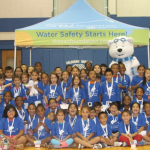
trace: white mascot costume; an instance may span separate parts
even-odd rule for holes
[[[120,61],[124,64],[126,68],[126,72],[125,72],[128,76],[129,74],[129,76],[132,81],[133,76],[137,75],[138,74],[137,72],[137,68],[140,64],[136,57],[134,56],[132,56],[134,52],[133,38],[131,37],[121,36],[119,37],[114,38],[116,39],[110,40],[108,42],[109,50],[109,54],[113,59],[114,60],[110,63],[109,67],[111,67],[112,64],[117,63]]]

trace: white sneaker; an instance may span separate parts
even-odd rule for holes
[[[80,149],[84,148],[84,146],[80,144],[78,145],[78,149]]]
[[[121,142],[114,142],[114,146],[119,147],[119,146],[123,146],[123,143]]]
[[[102,146],[99,142],[98,144],[94,144],[93,149],[101,149],[102,147]]]

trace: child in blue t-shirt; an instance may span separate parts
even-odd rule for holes
[[[69,144],[70,146],[73,142],[73,139],[71,137],[73,133],[72,129],[70,124],[64,120],[65,116],[65,114],[64,110],[60,109],[59,109],[56,114],[56,117],[58,121],[57,121],[52,125],[52,129],[51,136],[52,134],[51,144],[53,145],[49,145],[49,148],[58,148],[69,147]]]
[[[45,115],[45,108],[42,104],[38,104],[37,109],[36,107],[36,112],[38,116],[38,117],[34,119],[33,124],[33,136],[26,136],[28,141],[28,145],[26,146],[34,146],[34,141],[40,140],[41,142],[40,146],[43,147],[47,147],[47,145],[50,141],[51,140],[50,133],[51,128],[52,130],[51,125],[51,121],[49,119],[45,118],[44,113]]]
[[[101,144],[94,144],[97,143],[101,140],[100,139],[99,137],[91,138],[95,135],[96,131],[96,126],[93,120],[87,117],[90,115],[90,110],[88,106],[83,106],[81,109],[81,114],[82,118],[77,120],[75,124],[74,128],[73,130],[75,134],[76,132],[77,137],[74,138],[74,141],[79,144],[79,147],[77,148],[83,148],[85,146],[91,148],[102,148]]]
[[[139,113],[140,111],[140,104],[136,102],[132,104],[131,107],[132,112],[131,119],[131,120],[135,125],[138,131],[138,135],[139,134],[143,136],[146,135],[146,131],[144,130],[146,127],[146,121],[144,117],[144,115]]]
[[[22,108],[23,104],[23,98],[21,96],[17,96],[15,99],[16,108],[18,115],[22,120],[24,124],[25,132],[26,135],[27,133],[28,124],[27,119],[27,113],[26,109],[24,109]]]
[[[10,83],[4,85],[5,81],[5,78],[3,74],[0,74],[0,95],[2,102],[1,100],[2,104],[4,102],[3,95],[6,91],[9,91],[9,86],[10,88],[12,84]]]
[[[58,109],[60,109],[60,107],[57,107],[57,102],[55,98],[50,98],[48,102],[49,108],[47,108],[45,114],[45,118],[48,114],[48,113],[52,111],[53,112],[56,114]]]
[[[101,102],[102,89],[100,84],[97,82],[96,81],[96,75],[95,71],[90,71],[89,73],[89,77],[90,81],[87,81],[85,85],[86,100],[86,104],[90,107],[91,107],[93,106],[95,102]]]
[[[13,78],[13,82],[14,86],[12,87],[10,91],[12,92],[13,98],[14,99],[18,96],[20,96],[24,99],[22,100],[26,100],[26,96],[25,92],[22,87],[21,85],[20,87],[21,81],[21,80],[19,76],[14,76]]]
[[[118,76],[119,70],[120,69],[118,64],[116,63],[114,64],[113,65],[112,63],[111,68],[113,72],[113,81],[117,83],[118,89],[117,89],[119,93],[120,93],[118,98],[120,98],[116,100],[117,104],[118,104],[118,108],[120,108],[120,104],[122,104],[122,95],[121,97],[122,93],[123,92],[121,91],[126,89],[126,86],[124,80],[121,80],[121,76],[119,74]]]
[[[57,102],[57,103],[61,104],[62,89],[61,88],[58,84],[58,76],[55,72],[51,72],[49,76],[50,84],[51,85],[48,85],[46,89],[44,98],[46,103],[48,104],[48,100],[51,98],[55,98]]]
[[[27,109],[29,104],[29,97],[30,96],[26,95],[27,90],[28,92],[28,88],[25,86],[28,84],[29,78],[27,73],[25,72],[21,74],[22,87],[26,96],[26,99],[24,101],[24,109]]]
[[[71,86],[72,88],[72,80],[73,76],[78,75],[80,75],[80,71],[78,67],[77,68],[76,66],[72,68],[71,75],[67,82],[67,91]],[[84,90],[85,83],[84,85],[84,81],[85,80],[81,79],[81,86]]]
[[[11,85],[10,87],[9,85],[9,91],[11,89],[12,83],[13,72],[13,68],[9,66],[8,66],[6,67],[5,68],[5,76],[6,76],[5,80],[5,84],[6,86],[9,82]]]
[[[107,70],[107,65],[106,64],[102,64],[100,65],[101,69],[101,82],[104,83],[102,82],[106,81],[105,74],[106,68]]]
[[[138,87],[135,91],[136,98],[132,100],[131,104],[132,104],[136,102],[140,104],[140,113],[144,113],[144,112],[143,108],[144,102],[148,102],[148,100],[143,98],[144,93],[144,89],[142,87]]]
[[[140,85],[143,81],[144,74],[145,68],[145,66],[143,65],[139,65],[137,69],[138,73],[138,75],[133,77],[132,81],[131,82],[131,89],[134,90],[140,86]],[[135,99],[135,96],[134,97]]]
[[[32,70],[31,74],[31,78],[33,81],[34,87],[37,91],[39,93],[35,94],[32,94],[34,95],[30,94],[30,89],[31,91],[32,86],[29,86],[28,88],[28,92],[27,90],[26,95],[29,95],[29,104],[32,103],[34,103],[36,106],[40,103],[42,103],[44,91],[42,82],[40,81],[38,81],[38,75],[39,75],[37,70]]]
[[[75,124],[78,118],[79,119],[82,117],[78,115],[78,105],[74,103],[70,103],[72,104],[69,104],[68,110],[68,114],[66,114],[65,119],[65,121],[69,122],[69,124],[70,124],[72,129],[74,129]]]
[[[145,69],[145,73],[143,78],[143,82],[140,83],[139,87],[141,87],[145,90],[144,91],[143,99],[150,100],[150,79],[149,75],[150,73],[150,69]]]
[[[132,97],[134,94],[132,89],[131,91],[130,84],[130,78],[126,73],[125,75],[126,68],[124,64],[122,63],[119,64],[120,71],[119,69],[120,73],[121,78],[122,76],[122,81],[123,79],[126,87],[126,89],[122,91],[122,95],[124,98],[124,96],[129,94],[127,92],[129,91],[131,94]]]
[[[119,130],[119,141],[123,142],[124,144],[124,146],[131,146],[131,143],[134,143],[133,140],[137,140],[137,144],[139,145],[143,144],[140,142],[142,139],[142,135],[138,134],[138,131],[134,123],[130,120],[131,118],[131,112],[128,110],[126,109],[121,112],[121,117],[123,121],[120,122],[118,132]]]
[[[87,70],[83,68],[83,69],[80,70],[80,76],[82,80],[83,78],[84,82],[84,83],[88,80],[87,75]]]
[[[16,106],[15,103],[15,102],[12,97],[12,93],[10,91],[6,91],[3,96],[4,98],[4,102],[1,102],[0,107],[0,114],[3,115],[3,112],[5,108],[8,104],[12,104],[12,105]]]
[[[96,111],[96,115],[97,117],[99,113],[100,113],[103,106],[102,105],[100,102],[95,102],[94,105],[94,107]]]
[[[131,111],[130,109],[131,103],[131,97],[127,95],[125,97],[124,95],[123,102],[123,108],[120,109],[120,114],[123,110],[127,109]]]
[[[35,104],[31,103],[28,105],[28,110],[27,108],[28,113],[26,119],[28,120],[26,120],[28,124],[26,125],[28,125],[27,130],[26,138],[28,136],[32,136],[33,134],[33,129],[32,131],[33,125],[33,121],[38,117],[36,113],[36,108]]]
[[[96,126],[99,122],[98,117],[96,115],[96,111],[94,107],[90,107],[90,114],[89,118],[93,120]]]
[[[147,129],[146,135],[144,137],[143,135],[143,139],[145,140],[145,145],[150,145],[150,124]]]
[[[146,122],[146,127],[145,129],[146,131],[150,123],[150,103],[148,102],[144,102],[144,106],[143,107],[144,111],[144,115]]]
[[[110,124],[112,132],[112,134],[114,141],[117,141],[119,133],[118,132],[119,123],[121,122],[121,116],[122,115],[118,114],[118,107],[117,103],[113,102],[110,104],[110,106],[109,111],[110,109],[110,114],[107,115],[109,124]]]
[[[71,86],[67,92],[66,100],[67,98],[70,104],[71,103],[75,103],[79,106],[77,107],[82,107],[84,104],[84,100],[86,99],[85,92],[81,87],[81,81],[80,76],[76,75],[74,75],[72,81],[72,88]]]
[[[63,71],[62,74],[62,81],[58,84],[61,86],[62,94],[62,98],[61,96],[62,103],[68,103],[68,100],[66,98],[67,89],[66,91],[67,87],[67,82],[69,78],[69,73],[67,71]]]
[[[111,102],[121,101],[120,100],[120,93],[118,89],[118,86],[116,82],[114,82],[113,77],[113,71],[111,69],[107,69],[105,72],[105,76],[107,80],[106,81],[102,83],[102,95],[103,93],[102,98],[103,105],[105,105],[108,110],[109,107]]]
[[[23,136],[24,134],[24,126],[23,122],[20,118],[19,116],[18,118],[18,114],[14,106],[10,104],[9,104],[5,107],[3,117],[0,122],[0,134],[4,136],[7,140],[8,139],[10,144],[14,145],[14,148],[17,149],[23,149],[26,142],[27,141],[25,136]]]
[[[53,112],[49,112],[46,117],[46,118],[50,120],[52,124],[55,123],[56,119],[56,114]]]

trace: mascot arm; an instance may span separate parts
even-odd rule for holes
[[[109,68],[111,68],[111,65],[116,63],[118,62],[113,61],[109,64]]]
[[[134,56],[131,64],[131,68],[138,67],[140,64],[136,57]]]

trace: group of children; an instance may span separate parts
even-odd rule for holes
[[[98,149],[109,146],[129,146],[133,144],[140,145],[150,145],[150,101],[150,69],[145,69],[144,65],[140,65],[137,70],[139,74],[130,81],[129,76],[125,74],[126,69],[124,63],[114,64],[109,69],[105,64],[99,65],[97,64],[92,67],[92,63],[89,61],[85,63],[85,69],[78,70],[80,69],[78,67],[66,66],[66,70],[62,71],[60,67],[56,67],[55,70],[48,75],[42,70],[42,65],[39,61],[35,65],[35,67],[23,65],[21,67],[17,67],[13,74],[13,69],[9,66],[5,68],[4,73],[2,68],[0,68],[0,134],[9,140],[10,143],[19,149],[23,149],[25,143],[27,147],[35,145],[34,141],[40,141],[40,147],[57,148],[70,147],[75,148],[77,143],[79,148],[87,147]],[[33,85],[27,84],[32,80]],[[31,93],[33,90],[37,92]]]

